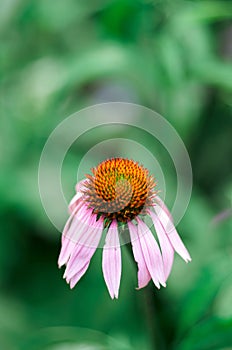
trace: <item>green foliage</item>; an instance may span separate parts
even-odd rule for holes
[[[153,349],[145,310],[144,291],[136,291],[136,267],[123,249],[123,272],[119,301],[111,301],[104,285],[101,269],[101,252],[97,252],[86,275],[74,290],[70,291],[56,265],[60,242],[60,233],[52,226],[42,208],[37,186],[37,172],[40,155],[47,138],[53,129],[70,114],[92,104],[114,100],[134,102],[156,110],[167,118],[183,138],[192,162],[194,179],[193,195],[187,213],[178,228],[194,260],[187,266],[177,258],[166,290],[157,291],[157,326],[164,349],[195,350],[232,348],[231,269],[232,217],[230,213],[232,200],[232,149],[231,145],[232,125],[231,95],[232,91],[231,34],[232,1],[139,0],[55,1],[2,0],[0,15],[0,74],[1,78],[0,157],[0,221],[1,233],[0,258],[0,348],[9,350],[120,349]],[[94,142],[109,137],[123,137],[121,131],[99,129],[81,139],[73,146],[64,162],[62,181],[68,201],[73,196],[76,177],[76,167]],[[140,141],[158,154],[161,162],[166,163],[165,154],[145,134]],[[175,194],[175,172],[168,167],[168,200]],[[215,216],[226,211],[228,215],[223,219],[215,220]],[[85,169],[93,167],[95,159],[90,157]],[[52,158],[48,166],[48,176],[55,162]],[[125,155],[130,153],[130,144],[124,148]],[[63,223],[67,213],[58,213]]]

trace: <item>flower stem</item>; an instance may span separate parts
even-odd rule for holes
[[[162,322],[159,319],[159,315],[161,315],[160,306],[161,306],[157,297],[154,286],[148,284],[143,290],[143,300],[145,316],[149,335],[150,336],[151,350],[167,350],[167,345],[163,335],[163,331],[161,326],[160,326]],[[131,244],[128,244],[128,228],[125,226],[121,226],[120,229],[121,239],[126,245],[127,251],[134,262],[134,259]]]
[[[148,286],[146,287],[145,287],[143,296],[144,300],[144,308],[146,320],[147,325],[151,343],[151,346],[152,350],[164,350],[167,348],[165,342],[164,338],[162,335],[163,333],[161,328],[159,319],[158,302],[157,297],[152,286]]]
[[[142,301],[144,306],[143,309],[145,314],[146,322],[150,339],[151,346],[151,350],[166,350],[167,346],[163,334],[162,329],[160,326],[161,322],[159,320],[159,315],[161,314],[160,309],[159,301],[156,294],[155,289],[152,285],[149,285],[144,288],[142,292],[142,296],[143,300]],[[126,244],[127,250],[133,261],[134,261],[132,249],[131,244]],[[127,228],[121,228],[121,233],[125,240]],[[136,267],[136,264],[133,265]]]

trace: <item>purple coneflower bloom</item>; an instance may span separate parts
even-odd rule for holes
[[[107,232],[103,249],[102,266],[104,278],[111,298],[118,298],[122,266],[121,259],[120,238],[127,226],[129,232],[134,258],[138,266],[138,289],[145,287],[152,278],[156,287],[166,286],[166,282],[171,270],[175,251],[187,262],[192,260],[174,226],[171,215],[163,202],[157,195],[155,188],[156,184],[154,179],[144,167],[131,160],[120,158],[115,158],[104,161],[92,170],[93,175],[86,175],[87,178],[76,185],[76,193],[69,206],[70,216],[64,228],[62,236],[62,246],[58,262],[59,266],[66,265],[64,276],[72,289],[87,270],[91,259],[100,241],[104,228]],[[144,220],[148,215],[150,217],[157,234],[159,245],[150,229]]]

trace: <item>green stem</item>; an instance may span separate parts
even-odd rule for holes
[[[160,314],[158,305],[159,301],[155,292],[155,288],[153,285],[149,285],[143,289],[143,300],[145,317],[151,344],[151,350],[165,350],[167,349],[163,335],[162,329],[160,326],[159,318],[159,314]],[[126,227],[121,227],[121,235],[122,239],[126,236],[128,237],[127,232],[128,234]],[[131,244],[126,244],[127,249],[134,262],[134,259]],[[136,264],[133,265],[136,267]]]
[[[143,296],[144,300],[144,308],[147,326],[150,337],[152,348],[154,350],[165,350],[166,348],[165,342],[163,336],[162,328],[160,327],[159,314],[158,308],[157,305],[158,301],[156,295],[154,291],[154,287],[149,285],[150,286],[145,287]]]

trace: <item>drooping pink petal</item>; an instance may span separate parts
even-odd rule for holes
[[[118,298],[119,289],[121,276],[121,251],[119,237],[117,227],[117,221],[113,220],[108,230],[105,243],[103,250],[103,254],[102,263],[103,274],[109,293],[112,299]]]
[[[65,237],[69,236],[71,240],[71,231],[73,235],[73,230],[74,224],[76,224],[78,222],[85,222],[86,220],[85,216],[88,215],[90,215],[92,211],[87,207],[86,203],[82,200],[81,200],[75,207],[66,223],[62,233],[62,243],[64,238]]]
[[[70,202],[68,207],[70,215],[73,211],[74,211],[76,207],[79,203],[80,200],[82,196],[82,193],[78,192],[80,193],[76,193],[74,197],[72,198],[71,202]]]
[[[142,219],[137,218],[138,224],[138,233],[146,265],[153,281],[157,288],[160,288],[160,284],[164,286],[166,286],[165,280],[165,276],[164,271],[163,262],[160,250],[158,245],[152,233],[145,223],[141,220]]]
[[[75,214],[71,225],[69,229],[65,232],[63,232],[63,237],[65,236],[75,243],[76,242],[78,242],[81,236],[81,231],[83,231],[89,228],[89,224],[91,221],[93,217],[92,212],[92,210],[87,207],[85,203],[81,202],[83,203],[80,203],[80,208],[76,214]]]
[[[167,214],[163,209],[163,208],[158,205],[157,204],[154,208],[159,219],[162,224],[162,225],[165,230],[166,234],[172,245],[174,249],[186,262],[191,261],[191,258],[189,253],[182,241],[176,230],[174,225]]]
[[[70,239],[65,238],[63,241],[61,251],[59,255],[58,262],[58,264],[59,268],[66,264],[73,251],[75,247],[75,243],[71,241],[70,240]]]
[[[90,263],[90,261],[84,266],[83,267],[80,271],[78,271],[69,281],[67,278],[67,283],[69,283],[70,284],[70,288],[73,289],[74,287],[78,282],[83,275],[84,275],[88,268]]]
[[[149,282],[151,280],[151,276],[147,268],[147,267],[142,249],[140,239],[137,228],[132,222],[128,222],[128,226],[130,234],[131,241],[134,258],[138,265],[138,289],[145,287]]]
[[[97,232],[95,224],[95,220],[93,216],[89,215],[91,216],[86,218],[86,222],[81,224],[77,233],[76,232],[75,244],[76,242],[75,249],[71,257],[67,264],[67,266],[65,274],[69,271],[70,267],[75,261],[78,255],[82,249],[84,253],[84,248],[88,248],[86,249],[92,248],[96,249],[98,242],[99,241],[95,242],[95,239],[99,240],[98,239],[93,233],[95,231]],[[72,277],[71,274],[70,277]]]
[[[162,224],[159,219],[154,212],[150,211],[150,215],[152,219],[159,241],[161,249],[164,266],[165,281],[167,279],[169,275],[173,264],[174,254],[174,249],[170,242],[162,225]]]
[[[76,270],[72,274],[67,272],[67,270],[65,271],[64,278],[66,278],[67,283],[70,283],[70,288],[72,289],[78,282],[88,269],[90,262],[91,259],[96,250],[97,249],[89,248],[88,250],[83,248],[79,252],[80,259],[79,263],[75,266]]]
[[[89,181],[88,179],[84,179],[80,181],[76,184],[75,188],[77,193],[80,192],[82,192],[85,188],[86,190],[86,185]]]
[[[68,220],[64,228],[62,236],[62,244],[61,251],[59,256],[58,263],[59,267],[60,267],[65,264],[66,264],[74,249],[77,241],[78,239],[77,237],[84,228],[83,222],[90,220],[91,215],[91,211],[84,205],[83,205],[80,210],[76,212],[74,211]]]
[[[79,218],[81,217],[81,212],[77,212],[76,214],[75,210],[71,215],[67,221],[63,230],[62,237],[62,244],[60,254],[58,259],[58,263],[59,267],[60,267],[65,264],[66,264],[75,246],[75,242],[73,238],[72,240],[72,235],[78,227],[77,227],[80,222]]]
[[[60,267],[67,263],[70,257],[73,253],[75,251],[76,243],[77,237],[76,239],[77,234],[80,235],[83,231],[83,226],[80,220],[74,220],[71,227],[70,228],[70,232],[68,232],[68,235],[63,235],[62,240],[62,244],[61,251],[59,256],[58,263],[59,267]]]
[[[82,180],[76,184],[76,194],[72,199],[69,204],[68,208],[70,213],[72,213],[75,209],[76,207],[79,203],[83,195],[82,189],[83,190],[85,188],[84,184],[88,181],[85,179],[83,180]]]
[[[156,203],[164,210],[171,221],[174,222],[173,219],[173,218],[169,210],[163,201],[160,197],[156,195],[155,198]]]
[[[87,225],[87,229],[81,232],[79,239],[71,256],[67,264],[66,269],[64,274],[64,278],[65,278],[69,281],[76,275],[77,275],[75,279],[77,279],[76,283],[82,276],[86,270],[84,267],[88,265],[93,255],[96,250],[100,240],[102,234],[103,228],[103,222],[102,218],[96,221],[96,215],[93,214],[91,220]]]

